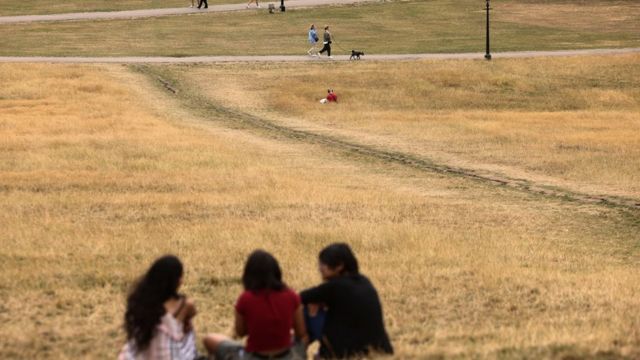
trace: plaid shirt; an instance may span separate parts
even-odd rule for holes
[[[183,325],[179,323],[171,314],[167,313],[162,318],[160,323],[157,327],[156,333],[150,343],[148,348],[143,352],[137,352],[134,341],[129,341],[122,350],[118,358],[120,360],[192,360],[196,358],[197,354],[195,339],[195,335],[193,331],[186,334],[183,331]]]

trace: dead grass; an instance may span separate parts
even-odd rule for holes
[[[575,31],[588,31],[596,29],[601,32],[613,32],[626,31],[640,34],[640,4],[634,1],[549,1],[541,3],[537,1],[525,1],[523,2],[509,2],[499,5],[495,10],[495,20],[502,22],[510,22],[536,26],[540,26],[565,29]]]
[[[640,77],[639,56],[631,55],[555,59],[501,60],[488,63],[473,61],[398,63],[367,63],[331,64],[241,65],[176,67],[187,83],[193,84],[219,102],[291,125],[342,136],[351,140],[424,156],[435,161],[542,183],[588,193],[624,196],[640,199],[640,136],[640,92],[633,79]],[[336,106],[324,106],[318,103],[328,87],[336,88],[342,101]]]
[[[143,79],[117,66],[0,65],[0,214],[2,237],[0,244],[0,358],[113,358],[124,340],[120,328],[125,288],[156,256],[170,251],[184,258],[187,268],[185,291],[196,298],[200,311],[196,322],[199,333],[230,329],[233,301],[239,291],[238,279],[246,253],[258,246],[273,251],[282,262],[288,282],[298,290],[318,281],[314,256],[325,243],[341,240],[353,244],[366,272],[380,289],[388,327],[399,357],[451,356],[519,358],[610,355],[632,357],[640,354],[638,228],[637,214],[601,207],[550,200],[454,178],[426,174],[382,164],[370,164],[341,159],[317,147],[261,138],[195,117]],[[219,84],[234,77],[229,72],[209,78]]]

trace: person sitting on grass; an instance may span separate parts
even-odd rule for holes
[[[328,102],[338,102],[338,98],[333,89],[328,89],[328,94],[326,98]]]
[[[128,296],[125,317],[125,329],[128,341],[120,353],[119,360],[154,360],[161,359],[184,360],[192,360],[197,358],[196,344],[192,321],[196,311],[193,301],[185,296],[178,293],[183,277],[183,265],[177,257],[168,254],[156,260],[144,276],[139,279]]]
[[[336,102],[337,104],[338,99],[336,94],[335,93],[332,89],[328,89],[326,97],[320,100],[321,105],[322,104],[325,104],[329,102]]]
[[[319,353],[320,358],[359,358],[377,354],[393,354],[393,349],[384,326],[382,308],[377,292],[367,277],[360,274],[357,260],[348,245],[344,243],[335,243],[324,248],[319,255],[319,270],[324,281],[321,285],[302,291],[300,295],[305,308],[305,315],[311,341],[319,340],[321,343]]]
[[[210,334],[205,337],[204,344],[209,353],[220,360],[284,359],[305,358],[304,349],[308,340],[304,323],[303,312],[300,299],[297,293],[288,288],[282,280],[281,270],[277,261],[271,254],[262,250],[256,250],[249,257],[245,265],[242,281],[244,288],[235,305],[235,335],[238,339],[248,335],[246,346],[223,335],[217,334]],[[295,338],[291,336],[293,330]]]

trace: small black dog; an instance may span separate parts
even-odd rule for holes
[[[350,60],[360,60],[360,57],[364,55],[365,55],[364,52],[354,50],[353,49],[350,58]]]

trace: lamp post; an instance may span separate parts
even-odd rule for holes
[[[486,0],[486,52],[484,56],[485,60],[491,60],[492,57],[490,53],[490,4],[490,0]]]

